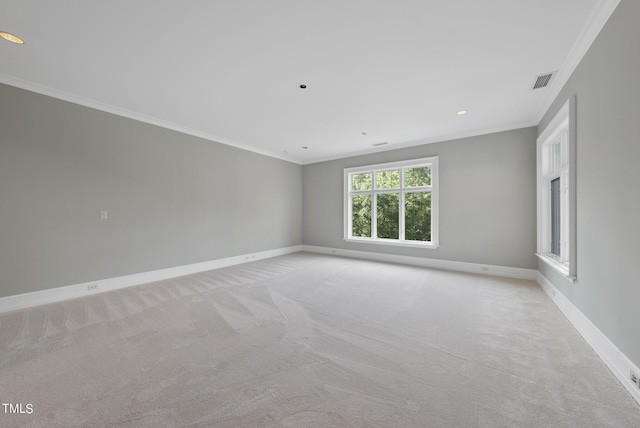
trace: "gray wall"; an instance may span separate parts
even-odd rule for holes
[[[0,250],[0,297],[226,257],[301,244],[301,167],[297,165],[0,84]],[[99,210],[108,210],[109,220],[99,221]]]
[[[536,238],[535,146],[536,128],[516,130],[365,155],[303,166],[303,244],[317,246],[375,252],[531,269],[537,268],[535,254]],[[439,155],[440,201],[440,247],[436,250],[344,242],[343,237],[343,168]]]
[[[640,141],[639,127],[640,113],[640,46],[640,24],[640,2],[636,0],[623,0],[537,128],[541,132],[568,98],[576,95],[577,157],[577,284],[571,284],[541,262],[538,269],[628,357],[636,364],[640,366],[640,282],[637,271],[640,260],[640,228],[637,223],[640,213]]]

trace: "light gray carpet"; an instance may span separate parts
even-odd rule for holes
[[[0,315],[0,400],[4,403],[33,403],[33,414],[7,415],[0,410],[0,427],[104,426],[329,427],[640,427],[640,408],[537,285],[532,282],[300,253]]]

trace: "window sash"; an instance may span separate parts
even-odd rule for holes
[[[437,179],[438,157],[431,157],[418,160],[360,167],[345,169],[345,195],[347,211],[345,215],[345,239],[371,242],[404,244],[437,247]],[[406,195],[415,193],[430,193],[430,212],[425,212],[425,217],[430,216],[430,241],[406,240]],[[382,238],[378,236],[378,197],[389,194],[398,194],[397,238]],[[371,213],[371,237],[354,236],[353,231],[354,222],[353,213],[353,197],[360,195],[370,195],[372,200]],[[429,185],[416,185],[413,179],[408,187],[404,176],[407,170],[430,167]],[[378,173],[398,170],[398,187],[380,187],[378,181]],[[371,174],[372,180],[371,189],[363,190],[353,190],[353,178],[361,174]]]
[[[537,219],[537,254],[541,260],[564,275],[572,282],[576,282],[577,269],[576,246],[576,166],[575,97],[569,99],[538,137],[537,142]]]

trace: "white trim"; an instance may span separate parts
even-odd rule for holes
[[[619,349],[543,275],[538,271],[536,280],[541,287],[575,328],[632,396],[640,405],[640,390],[630,379],[630,371],[632,370],[636,373],[640,373],[640,369]]]
[[[303,245],[301,251],[371,260],[426,267],[456,271],[484,274],[514,278],[535,280],[537,277],[537,270],[471,263],[410,256],[394,255],[384,253],[380,253],[315,246]]]
[[[571,108],[570,101],[566,101],[563,105],[556,113],[553,118],[537,138],[537,143],[542,144],[547,143],[553,136],[559,132],[561,128],[569,126],[568,122],[570,115]]]
[[[296,159],[266,150],[261,149],[226,138],[214,135],[150,116],[139,113],[119,107],[73,94],[68,92],[20,79],[15,77],[0,73],[0,82],[12,86],[72,103],[142,122],[201,138],[225,145],[298,164],[302,163]]]
[[[558,272],[558,273],[562,275],[569,281],[573,283],[577,283],[577,277],[569,275],[569,271],[567,266],[559,262],[547,254],[542,254],[536,253],[536,256],[547,265]]]
[[[536,161],[537,253],[541,255],[551,254],[551,233],[550,180],[559,177],[561,181],[561,235],[560,240],[561,248],[559,261],[550,256],[542,259],[574,282],[577,275],[577,265],[576,180],[576,97],[570,97],[536,139]],[[550,159],[547,155],[550,146],[559,143],[561,147],[561,163],[556,166],[561,169],[550,174]]]
[[[187,265],[79,284],[0,298],[0,313],[51,303],[98,293],[211,270],[302,251],[348,257],[412,265],[449,270],[535,280],[628,391],[640,405],[640,390],[629,379],[630,372],[640,373],[640,369],[636,366],[583,314],[556,288],[538,270],[516,268],[405,256],[305,245],[288,247]],[[98,290],[88,291],[89,287],[95,285],[99,286]]]
[[[389,145],[368,148],[335,155],[322,156],[317,158],[305,160],[300,162],[302,165],[306,165],[340,159],[345,159],[375,153],[419,146],[429,144],[439,143],[480,136],[537,126],[540,121],[532,120],[526,120],[499,126],[482,128],[461,132],[456,132],[403,142],[398,142],[388,141]]]
[[[594,350],[598,356],[612,372],[637,402],[640,404],[640,389],[630,379],[630,372],[640,373],[640,369],[619,349],[583,314],[557,289],[537,270],[505,267],[470,263],[402,256],[306,245],[302,245],[302,251],[339,256],[436,268],[500,276],[535,280],[579,333]]]
[[[393,246],[411,247],[416,248],[432,249],[436,249],[440,246],[430,242],[418,241],[410,241],[406,240],[402,241],[398,240],[378,238],[377,239],[354,237],[349,238],[342,238],[346,242],[370,244]]]
[[[436,163],[438,156],[432,156],[430,157],[404,160],[400,161],[358,166],[345,168],[345,172],[351,173],[364,172],[376,172],[395,169],[419,167]],[[387,190],[395,190],[394,188],[390,188]]]
[[[343,239],[347,242],[365,242],[378,244],[437,249],[439,240],[439,156],[432,156],[427,158],[411,159],[380,164],[367,165],[345,168],[343,172],[344,185],[343,189],[344,197]],[[431,196],[431,240],[427,242],[405,240],[405,223],[404,208],[405,194],[413,192],[429,192]],[[377,238],[377,195],[392,193],[399,195],[399,224],[398,239]],[[352,237],[352,199],[353,195],[371,195],[371,237]],[[431,172],[429,185],[410,187],[406,187],[404,179],[404,169],[418,168],[429,166]],[[376,173],[388,170],[399,170],[399,186],[395,188],[377,188]],[[371,190],[352,190],[352,175],[363,173],[371,173]]]
[[[565,60],[556,74],[550,83],[549,90],[540,105],[534,118],[534,123],[539,123],[551,106],[593,43],[620,2],[620,0],[600,0],[583,28]]]
[[[543,99],[532,120],[526,120],[494,127],[483,128],[462,132],[456,132],[433,137],[396,144],[392,142],[383,148],[370,148],[336,155],[332,155],[305,160],[297,159],[254,147],[228,139],[199,131],[169,122],[79,96],[74,94],[31,82],[8,75],[0,73],[0,82],[16,87],[74,103],[180,132],[256,153],[298,164],[305,165],[390,150],[489,134],[532,126],[537,126],[568,80],[618,5],[621,0],[600,0],[558,72],[553,78],[547,94]]]
[[[228,139],[199,131],[176,124],[117,107],[82,97],[74,94],[31,82],[8,75],[0,73],[0,82],[8,85],[76,104],[147,123],[233,147],[301,165],[308,165],[321,162],[358,156],[377,152],[394,150],[422,145],[478,136],[536,126],[541,120],[527,120],[494,127],[483,128],[462,132],[456,132],[412,141],[396,143],[390,142],[388,146],[377,147],[303,160],[261,149]]]
[[[168,279],[240,264],[302,251],[302,245],[288,247],[230,257],[209,261],[130,275],[94,281],[51,289],[0,298],[0,313],[51,303],[117,289]]]

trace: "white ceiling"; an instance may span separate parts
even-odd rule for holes
[[[37,0],[5,2],[0,6],[0,31],[12,32],[26,41],[21,47],[0,39],[0,82],[20,87],[302,164],[357,154],[498,131],[536,125],[620,0],[272,0],[164,1],[154,0],[66,1]],[[531,91],[536,75],[559,70],[548,88]],[[470,111],[466,116],[455,115],[461,108]],[[386,146],[375,148],[373,144],[387,142]]]

